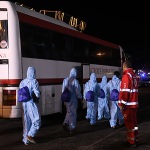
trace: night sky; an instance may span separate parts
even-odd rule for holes
[[[121,45],[125,52],[129,54],[133,63],[134,69],[139,69],[150,70],[150,59],[148,54],[150,50],[150,44],[149,40],[150,30],[149,26],[150,26],[149,20],[150,16],[150,12],[149,5],[144,2],[138,2],[136,1],[131,3],[131,1],[127,2],[127,1],[116,2],[105,0],[105,2],[100,1],[96,0],[91,1],[83,0],[75,0],[77,1],[69,0],[15,0],[17,1],[12,0],[10,1],[17,2],[15,1],[22,3],[28,6],[32,7],[37,11],[41,10],[62,11],[70,15],[85,21],[87,23],[87,27],[83,33],[85,33],[99,38],[105,40]]]

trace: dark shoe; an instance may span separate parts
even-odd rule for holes
[[[37,142],[32,138],[34,137],[28,136],[27,135],[27,140],[31,143],[35,144]]]
[[[90,123],[90,126],[96,126],[96,123]]]
[[[74,134],[76,132],[75,129],[71,129],[73,130],[70,130],[70,134]]]
[[[133,148],[137,147],[137,146],[136,142],[135,144],[132,144],[128,142],[127,142],[124,144],[128,147]]]
[[[105,118],[104,116],[103,120],[108,121],[111,119],[109,118]]]
[[[135,144],[130,144],[130,147],[133,148],[137,147],[137,145]]]
[[[63,130],[66,132],[68,132],[68,126],[65,122],[62,126]]]
[[[120,124],[122,125],[118,125],[118,128],[120,128],[124,127],[124,124]]]
[[[136,143],[136,146],[137,148],[140,144],[140,142],[138,141],[134,142]]]

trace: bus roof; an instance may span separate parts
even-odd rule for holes
[[[25,5],[19,5],[16,3],[14,3],[14,5],[17,11],[22,13],[25,14],[26,14],[33,17],[38,18],[42,20],[44,20],[48,22],[50,22],[54,24],[55,24],[68,28],[72,30],[76,30],[77,31],[74,27],[71,26],[66,23],[61,21],[49,16],[43,14],[32,9],[33,8],[30,9],[26,7],[23,6]]]

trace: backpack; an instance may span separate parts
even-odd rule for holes
[[[100,94],[99,98],[105,98],[105,93],[103,89],[101,88],[100,90]]]
[[[18,90],[18,101],[21,102],[26,102],[30,100],[31,98],[29,90],[27,86],[23,87],[22,88]]]
[[[113,101],[118,101],[119,97],[119,91],[117,89],[113,89],[111,92],[110,96],[110,100]]]
[[[94,91],[91,91],[91,90],[87,92],[86,95],[86,101],[91,102],[93,102],[95,97],[95,95]]]
[[[61,101],[64,102],[70,102],[71,98],[71,93],[68,88],[66,88],[61,95]]]

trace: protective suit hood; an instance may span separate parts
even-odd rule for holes
[[[70,72],[70,73],[69,77],[72,78],[76,78],[77,76],[77,70],[74,68],[72,68]]]
[[[113,75],[112,80],[113,83],[119,83],[120,81],[120,79],[115,75]]]
[[[102,78],[102,82],[100,83],[105,84],[107,83],[107,77],[104,75]]]
[[[35,79],[36,77],[36,69],[33,67],[28,67],[27,72],[27,78],[30,79]]]
[[[96,82],[96,74],[94,73],[93,72],[90,76],[90,81],[92,82]]]
[[[117,80],[118,79],[116,75],[113,75],[112,80],[113,81]]]

